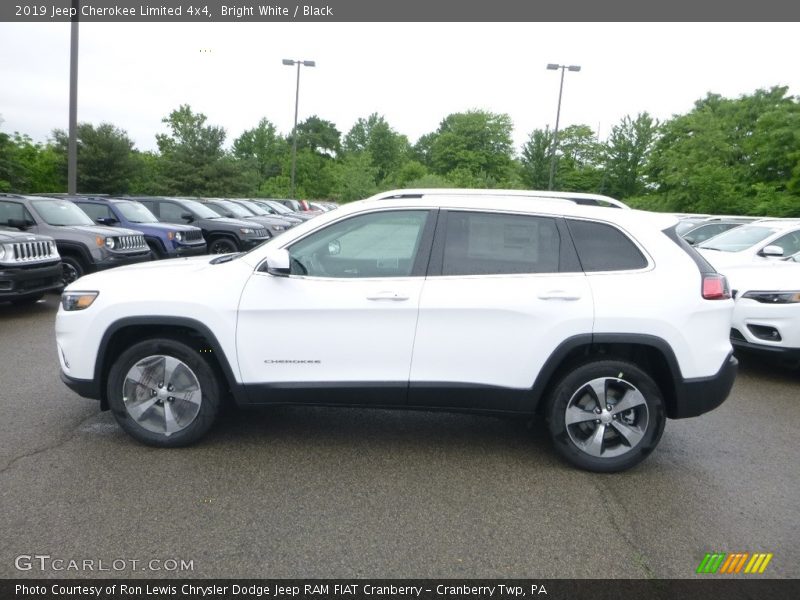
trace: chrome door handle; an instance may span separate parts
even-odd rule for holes
[[[383,291],[367,296],[367,299],[371,301],[404,301],[409,299],[409,296],[403,295],[397,292]]]
[[[538,298],[544,300],[555,300],[574,301],[578,300],[582,297],[578,294],[567,292],[563,290],[549,290],[551,291],[544,292],[538,295]]]

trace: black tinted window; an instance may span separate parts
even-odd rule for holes
[[[107,218],[113,216],[108,208],[103,205],[91,203],[76,203],[92,220],[96,221],[101,218]]]
[[[185,223],[185,220],[180,216],[188,211],[179,205],[171,202],[159,202],[160,214],[160,220],[162,221],[174,223]]]
[[[447,220],[442,275],[537,273],[557,272],[559,268],[559,258],[560,238],[555,221],[549,218],[529,216],[463,212],[448,213]]]
[[[583,268],[586,272],[626,270],[640,269],[647,266],[647,261],[640,251],[628,237],[615,227],[602,223],[585,221],[569,220],[568,224]]]

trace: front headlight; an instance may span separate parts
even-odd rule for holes
[[[175,240],[178,240],[176,241],[181,242],[183,239],[183,233],[181,232],[175,232]]]
[[[0,260],[2,260],[5,256],[6,251],[4,246],[2,245],[0,245]]]
[[[94,291],[70,291],[62,293],[61,303],[64,310],[67,311],[75,311],[85,309],[92,305],[100,292]]]
[[[278,231],[282,231],[286,230],[286,227],[281,225],[273,225],[272,228],[273,230]]]
[[[783,304],[800,303],[800,291],[777,292],[773,291],[751,291],[744,294],[742,297],[754,300],[761,303],[774,304]]]
[[[242,234],[249,235],[254,233],[254,230],[249,228],[240,228],[240,230],[239,230]]]
[[[116,243],[114,238],[108,237],[107,239],[106,237],[104,243],[106,247],[113,250],[116,246]]]

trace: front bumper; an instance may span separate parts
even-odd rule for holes
[[[60,378],[72,391],[85,398],[100,400],[101,398],[101,393],[99,384],[94,380],[86,380],[73,378],[65,374],[62,369],[60,372]]]
[[[771,344],[757,343],[751,342],[731,335],[731,343],[737,351],[739,350],[775,356],[781,359],[796,360],[800,360],[800,348],[790,347]],[[744,338],[740,332],[739,337]]]
[[[738,362],[731,352],[723,363],[719,371],[713,376],[693,379],[686,379],[676,383],[675,404],[667,411],[668,417],[675,419],[695,417],[715,409],[723,403],[730,393],[738,370]]]
[[[28,266],[16,268],[0,268],[0,300],[12,300],[53,290],[59,290],[62,286],[62,278],[63,274],[60,261],[43,266]]]
[[[203,243],[202,244],[180,245],[175,248],[170,256],[175,257],[183,257],[198,256],[207,254],[207,244]]]
[[[246,238],[240,240],[243,250],[248,250],[253,248],[273,238],[269,235],[268,237],[256,238]]]
[[[142,252],[127,254],[112,254],[96,262],[95,267],[98,271],[131,264],[135,264],[148,261],[152,258],[149,249]]]

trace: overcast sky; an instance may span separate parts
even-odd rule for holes
[[[80,24],[79,122],[107,122],[126,130],[140,150],[156,149],[155,134],[166,130],[160,120],[180,104],[188,104],[228,131],[227,144],[265,116],[284,134],[290,132],[294,114],[295,70],[280,64],[283,57],[315,60],[318,67],[301,69],[299,121],[313,114],[333,122],[344,135],[358,118],[377,112],[412,142],[434,130],[446,115],[476,108],[510,115],[514,125],[514,141],[518,148],[533,129],[554,125],[560,72],[545,70],[548,62],[581,65],[581,73],[566,73],[560,127],[585,122],[604,138],[622,117],[645,111],[662,120],[691,109],[694,101],[712,92],[734,97],[774,85],[787,85],[791,94],[800,95],[799,24],[555,23],[271,23],[151,24],[84,23]],[[38,141],[47,140],[52,129],[68,127],[69,23],[0,23],[0,131],[26,133]]]

